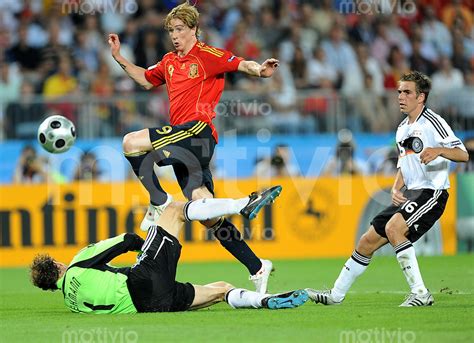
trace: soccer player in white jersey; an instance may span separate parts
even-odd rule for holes
[[[360,239],[353,253],[344,266],[332,289],[323,291],[307,289],[310,298],[316,303],[327,305],[341,304],[347,292],[358,276],[366,270],[375,251],[389,242],[393,246],[397,259],[410,287],[411,292],[400,306],[405,307],[433,305],[434,297],[425,286],[420,272],[414,248],[412,244],[425,234],[442,215],[448,199],[449,180],[448,175],[450,161],[461,162],[468,162],[469,156],[463,144],[455,135],[444,119],[425,106],[431,86],[431,81],[427,76],[417,71],[413,71],[402,76],[398,87],[400,112],[406,117],[399,126],[396,133],[396,140],[399,152],[398,170],[392,190],[392,205],[381,212],[373,219],[368,230]]]

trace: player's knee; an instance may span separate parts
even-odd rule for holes
[[[131,133],[127,133],[123,138],[122,144],[123,152],[126,153],[130,153],[137,152],[136,150],[136,146],[134,136],[135,136],[135,132],[129,132]]]
[[[385,232],[386,234],[388,239],[391,240],[391,238],[397,237],[398,235],[402,234],[402,230],[399,229],[401,228],[393,223],[389,222],[388,222],[385,227]]]
[[[364,233],[361,237],[357,245],[356,250],[361,254],[368,257],[372,256],[372,255],[375,251],[377,249],[376,244],[370,234],[371,233]]]

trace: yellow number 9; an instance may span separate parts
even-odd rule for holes
[[[156,132],[161,135],[165,135],[171,132],[172,131],[172,127],[170,126],[164,126],[160,129],[156,129]]]

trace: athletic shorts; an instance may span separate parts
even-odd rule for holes
[[[195,288],[189,283],[180,283],[175,280],[176,276],[177,265],[180,255],[181,249],[181,245],[177,239],[160,227],[152,226],[149,230],[145,241],[142,248],[142,252],[136,264],[132,266],[128,275],[127,285],[134,305],[138,312],[168,312],[185,311],[189,309],[195,297]]]
[[[149,134],[153,148],[156,152],[156,157],[158,166],[172,165],[179,184],[183,192],[187,199],[191,199],[193,190],[199,188],[204,185],[214,195],[214,187],[211,172],[209,166],[211,159],[213,155],[216,142],[212,134],[212,130],[206,123],[199,121],[192,121],[181,125],[173,126],[164,126],[160,128],[149,128]]]
[[[404,192],[404,196],[408,199],[405,203],[400,206],[391,205],[381,212],[373,219],[371,223],[379,235],[386,238],[385,226],[395,213],[400,213],[405,220],[409,229],[407,237],[411,242],[415,242],[427,232],[441,216],[443,213],[449,196],[448,192],[445,190],[419,189],[421,190],[408,190]]]

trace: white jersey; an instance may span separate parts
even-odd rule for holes
[[[397,167],[401,169],[405,185],[409,189],[429,189],[440,190],[449,188],[449,170],[450,160],[440,156],[426,165],[422,164],[419,156],[425,147],[438,147],[453,148],[457,147],[467,151],[460,139],[456,137],[450,127],[443,118],[426,107],[424,107],[421,113],[413,124],[408,124],[408,116],[399,126],[396,133],[396,140],[399,152],[399,157]]]

